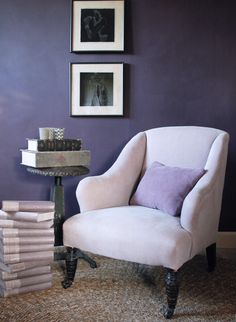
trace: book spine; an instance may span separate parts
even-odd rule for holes
[[[52,220],[41,222],[33,223],[35,222],[24,222],[5,219],[0,219],[0,227],[5,228],[14,228],[33,229],[46,229],[51,228],[53,224],[53,220]]]
[[[35,291],[38,291],[47,289],[51,288],[52,284],[51,280],[50,282],[43,283],[26,286],[24,287],[16,288],[9,290],[0,289],[0,292],[1,296],[6,297],[19,294]]]
[[[33,268],[41,266],[46,266],[51,265],[49,264],[53,261],[52,257],[50,260],[45,260],[35,261],[23,262],[12,264],[5,265],[5,267],[8,269],[3,270],[10,273],[16,273],[18,272],[27,270]]]
[[[2,253],[3,254],[13,254],[29,252],[46,251],[52,251],[54,248],[54,244],[46,244],[36,245],[32,245],[28,244],[30,245],[2,245],[0,246],[0,250]]]
[[[13,280],[5,281],[0,280],[0,286],[6,290],[10,290],[16,288],[18,288],[30,285],[42,283],[49,282],[52,280],[52,275],[50,272],[49,274],[45,274],[34,276],[17,279]]]
[[[10,273],[2,271],[0,271],[0,278],[4,281],[14,280],[17,279],[34,276],[37,275],[47,274],[51,273],[51,266],[39,266],[41,267],[36,267],[14,273]]]
[[[0,260],[6,264],[16,263],[23,262],[31,261],[52,260],[54,256],[53,251],[43,251],[39,252],[32,252],[24,253],[8,254],[4,254],[0,253]]]
[[[15,237],[46,237],[46,236],[50,237],[54,236],[54,230],[53,228],[47,229],[27,229],[9,228],[2,228],[0,231],[0,236],[1,238],[6,237],[10,238]]]
[[[8,212],[0,210],[0,220],[6,219],[11,220],[21,221],[32,222],[39,222],[53,219],[54,217],[54,212],[39,212],[41,213],[33,212]]]
[[[53,140],[34,140],[36,143],[35,151],[79,151],[81,148],[81,140],[79,139],[64,139],[60,140],[56,139],[51,139]],[[31,150],[33,149],[31,142],[31,140],[28,140],[28,149]]]
[[[13,238],[4,237],[0,238],[0,244],[5,245],[30,245],[28,244],[35,245],[50,244],[54,244],[54,235],[48,237],[47,236],[43,237],[11,237]]]
[[[39,212],[45,212],[54,211],[55,209],[55,203],[51,201],[27,201],[21,200],[23,201],[9,200],[3,200],[2,203],[2,210],[8,212],[16,212],[21,211],[32,212],[30,211]]]

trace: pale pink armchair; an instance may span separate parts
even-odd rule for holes
[[[165,278],[167,297],[167,305],[164,310],[164,317],[169,318],[173,315],[177,300],[179,287],[178,272],[182,265],[201,252],[206,249],[209,271],[213,270],[216,264],[216,241],[220,214],[228,147],[229,136],[226,132],[212,128],[189,126],[171,127],[156,128],[139,133],[129,141],[112,167],[102,175],[84,178],[79,184],[76,193],[81,213],[70,218],[64,223],[63,230],[64,245],[68,247],[66,264],[68,272],[63,285],[66,289],[73,282],[78,258],[82,258],[88,261],[92,267],[96,267],[96,263],[82,252],[86,251],[117,259],[145,264],[162,266],[166,268]],[[139,180],[155,160],[170,167],[193,168],[203,168],[207,171],[199,180],[184,199],[180,216],[173,216],[160,210],[136,205],[130,206],[129,202]]]

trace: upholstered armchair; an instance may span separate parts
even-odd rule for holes
[[[76,193],[81,213],[71,217],[64,223],[63,230],[64,245],[68,247],[68,254],[66,262],[67,274],[63,285],[66,289],[73,282],[78,258],[82,258],[88,261],[91,267],[96,267],[96,263],[85,254],[86,251],[116,259],[151,265],[163,266],[165,270],[165,279],[167,298],[167,303],[163,312],[165,317],[169,318],[173,315],[177,300],[179,285],[178,272],[182,265],[204,250],[206,251],[209,272],[213,270],[216,264],[216,240],[220,215],[229,137],[226,132],[212,128],[188,126],[184,127],[170,127],[156,128],[139,133],[130,140],[124,148],[116,161],[110,169],[102,175],[98,176],[88,177],[80,181]],[[155,161],[171,169],[200,169],[204,171],[194,183],[193,186],[184,198],[178,213],[174,215],[159,209],[133,203],[130,206],[130,199],[142,178]],[[175,181],[177,189],[181,184],[181,176]],[[158,193],[154,198],[159,198]]]

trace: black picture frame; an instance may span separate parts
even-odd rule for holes
[[[93,52],[124,52],[124,18],[125,4],[124,0],[104,0],[100,1],[96,0],[71,0],[71,15],[70,38],[70,52],[74,53]]]
[[[123,94],[124,88],[123,84],[124,72],[124,63],[70,63],[70,116],[74,117],[85,116],[98,116],[96,117],[105,116],[124,116],[123,105]]]

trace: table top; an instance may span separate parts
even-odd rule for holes
[[[27,167],[27,171],[34,174],[37,174],[45,176],[63,177],[68,176],[76,176],[85,175],[89,173],[89,169],[83,166],[69,166],[65,167],[59,167],[43,168],[39,168]]]

